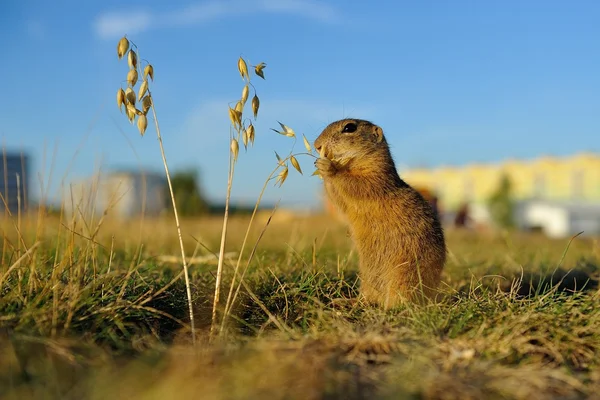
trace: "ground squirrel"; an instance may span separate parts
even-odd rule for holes
[[[399,177],[382,128],[368,121],[357,119],[345,119],[330,123],[313,143],[322,156],[314,162],[323,180],[327,196],[345,218],[359,255],[360,293],[367,302],[390,308],[405,301],[418,302],[431,298],[435,294],[446,258],[446,248],[443,230],[436,214],[431,206],[419,193]]]

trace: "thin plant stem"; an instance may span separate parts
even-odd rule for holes
[[[248,288],[246,282],[244,281],[245,275],[249,268],[250,264],[253,259],[256,252],[258,246],[265,232],[268,227],[275,212],[278,206],[277,204],[268,219],[252,249],[240,278],[240,281],[234,295],[233,296],[230,307],[232,307],[236,300],[242,285],[246,288]],[[233,283],[231,287],[233,289]],[[223,320],[225,321],[225,316]]]
[[[21,215],[22,211],[21,206],[21,186],[20,177],[19,173],[16,174],[17,192],[17,221],[18,233],[20,237],[21,235],[22,230],[21,219]],[[21,240],[18,241],[17,256],[18,257],[22,256],[21,255],[21,242],[22,238],[21,236]]]
[[[0,275],[0,289],[3,285],[5,279],[9,277],[9,276],[15,268],[18,268],[23,260],[29,256],[37,246],[41,243],[40,241],[36,241],[30,248],[9,267],[5,273],[1,274]]]
[[[233,160],[231,151],[229,151],[229,172],[225,206],[221,239],[218,261],[217,272],[213,304],[211,326],[211,336],[214,334],[217,323],[217,310],[219,301],[223,267],[226,238],[228,222],[230,197],[233,180],[235,165],[235,160]]]
[[[242,255],[246,245],[250,230],[252,226],[256,213],[268,184],[277,170],[282,166],[278,165],[271,173],[265,181],[256,203],[252,214],[249,222],[247,228],[241,247],[236,265],[234,270],[234,274],[232,282],[229,291],[226,304],[224,313],[225,313],[220,329],[221,333],[223,331],[225,323],[225,319],[229,312],[232,305],[232,296],[235,283],[238,275],[241,262]]]
[[[4,188],[3,199],[6,199],[6,203],[8,203],[8,174],[7,161],[6,150],[4,144],[4,140],[3,142],[2,150],[3,156],[3,174]],[[7,253],[8,240],[5,234],[3,238],[2,257],[2,264],[4,264],[4,260]],[[5,204],[4,209],[4,219],[7,220],[9,215],[10,211],[7,204]],[[10,263],[10,257],[8,261]]]
[[[185,253],[182,237],[181,229],[171,179],[165,154],[158,121],[154,105],[154,101],[152,101],[151,107],[161,154],[170,193],[174,214],[182,258],[182,261],[184,272],[185,283],[189,309],[190,325],[193,345],[196,345],[196,339],[194,319],[192,299],[190,285],[189,273]],[[151,96],[149,89],[147,94]]]

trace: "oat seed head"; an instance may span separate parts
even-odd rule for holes
[[[146,93],[148,88],[148,84],[147,80],[143,80],[142,84],[140,86],[138,93],[138,100],[141,100]]]
[[[235,126],[236,124],[236,115],[235,110],[230,107],[228,107],[229,112],[229,116],[231,124]]]
[[[132,69],[137,69],[137,56],[136,52],[132,49],[128,51],[128,64],[131,70]]]
[[[326,158],[325,150],[325,146],[322,146],[320,150],[319,149],[319,154],[320,158]]]
[[[241,102],[245,105],[246,102],[248,98],[249,92],[249,88],[248,84],[246,84],[243,89],[242,92]]]
[[[147,127],[147,119],[146,115],[142,114],[138,116],[137,125],[139,131],[141,135],[142,136],[143,136]]]
[[[125,91],[125,97],[126,103],[131,104],[135,106],[136,101],[136,97],[134,92],[132,88],[131,87],[127,87]]]
[[[137,83],[138,77],[138,73],[136,69],[132,69],[128,72],[127,76],[127,80],[128,84],[132,87]]]
[[[145,81],[147,78],[147,76],[150,76],[150,78],[153,82],[153,74],[154,76],[153,66],[150,64],[148,64],[144,69],[143,73]]]
[[[246,62],[245,61],[241,56],[238,61],[238,69],[242,79],[247,78],[249,79],[248,71]]]
[[[117,92],[117,102],[119,110],[122,112],[122,107],[124,104],[126,100],[125,97],[125,93],[122,88],[119,88]]]
[[[283,134],[286,136],[291,137],[295,137],[295,132],[289,127],[285,125],[278,121],[277,121],[280,125],[283,131],[282,135]]]
[[[152,101],[150,96],[148,93],[142,100],[142,111],[144,114],[148,114],[147,113],[150,108],[152,104]]]
[[[245,150],[246,148],[247,150],[247,146],[249,139],[248,131],[246,130],[244,130],[242,134],[242,138]]]
[[[248,127],[246,129],[246,133],[251,144],[253,145],[254,143],[255,133],[255,129],[251,122]]]
[[[280,134],[289,137],[295,137],[295,132],[289,127],[285,125],[278,121],[277,121],[280,125],[282,129],[281,131],[272,128],[270,129]]]
[[[234,138],[232,138],[231,141],[230,145],[230,149],[234,157],[234,161],[237,160],[238,155],[239,151],[239,145],[238,141]]]
[[[122,37],[119,41],[117,45],[117,54],[119,59],[120,59],[124,56],[127,51],[129,47],[129,41],[125,38],[127,37]]]
[[[260,104],[260,102],[258,96],[255,94],[252,100],[251,106],[252,104],[252,109],[255,120],[256,120]]]
[[[303,174],[299,163],[296,158],[292,155],[291,157],[290,155],[290,160],[293,166],[301,175]]]
[[[310,144],[308,140],[307,139],[303,133],[303,142],[306,149],[309,153],[312,153],[312,149]]]
[[[266,66],[267,65],[263,62],[262,62],[256,66],[255,67],[255,74],[263,79],[265,79],[263,70]]]
[[[237,110],[230,107],[229,108],[229,117],[232,125],[237,128],[240,127],[241,123],[241,113],[237,111]]]
[[[131,103],[127,103],[126,108],[127,116],[131,124],[132,123],[133,123],[136,114],[136,110],[135,106]]]
[[[241,100],[236,103],[235,110],[241,114],[243,111],[243,104],[241,101]]]
[[[278,182],[280,187],[281,187],[287,178],[288,174],[288,167],[286,164],[283,169],[278,175],[276,181],[276,185]]]

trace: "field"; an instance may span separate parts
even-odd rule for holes
[[[120,222],[107,219],[85,221],[33,214],[1,221],[4,239],[0,279],[0,397],[4,399],[176,399],[194,398],[211,399],[406,399],[501,399],[592,398],[600,393],[600,294],[597,287],[600,257],[600,243],[595,239],[551,240],[535,234],[446,231],[450,256],[443,278],[444,298],[437,305],[401,307],[388,313],[351,301],[358,294],[357,260],[344,226],[327,216],[296,217],[278,210],[265,231],[268,215],[261,215],[253,228],[243,260],[263,233],[230,317],[220,334],[209,340],[216,265],[212,252],[218,252],[222,219],[206,218],[181,222],[187,254],[192,257],[190,268],[198,344],[192,346],[176,231],[171,218]],[[226,250],[232,261],[226,264],[222,295],[224,303],[232,277],[232,268],[248,222],[243,216],[231,219]]]

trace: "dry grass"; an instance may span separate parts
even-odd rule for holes
[[[2,257],[0,315],[0,398],[37,398],[245,398],[319,399],[324,398],[425,398],[429,399],[472,398],[590,398],[600,391],[600,295],[597,288],[600,252],[597,240],[576,238],[562,259],[568,242],[523,234],[498,235],[448,232],[450,258],[443,278],[445,297],[439,304],[423,307],[404,307],[388,312],[363,307],[352,300],[357,294],[357,260],[343,226],[323,216],[303,217],[282,213],[272,219],[245,279],[247,285],[235,306],[225,335],[220,340],[208,342],[216,267],[215,260],[189,265],[199,344],[192,348],[187,324],[185,288],[179,266],[161,261],[166,256],[178,256],[179,244],[170,219],[129,221],[125,224],[106,218],[92,242],[85,227],[48,218],[38,225],[37,216],[23,216],[19,236],[12,221],[1,222],[8,251]],[[199,258],[219,249],[222,218],[181,221],[187,255]],[[229,221],[228,251],[238,252],[249,221],[237,216]],[[258,237],[267,217],[260,215],[248,239],[252,244]],[[17,263],[17,242],[30,249],[37,239],[40,243]],[[223,278],[228,285],[236,258],[226,265]]]

